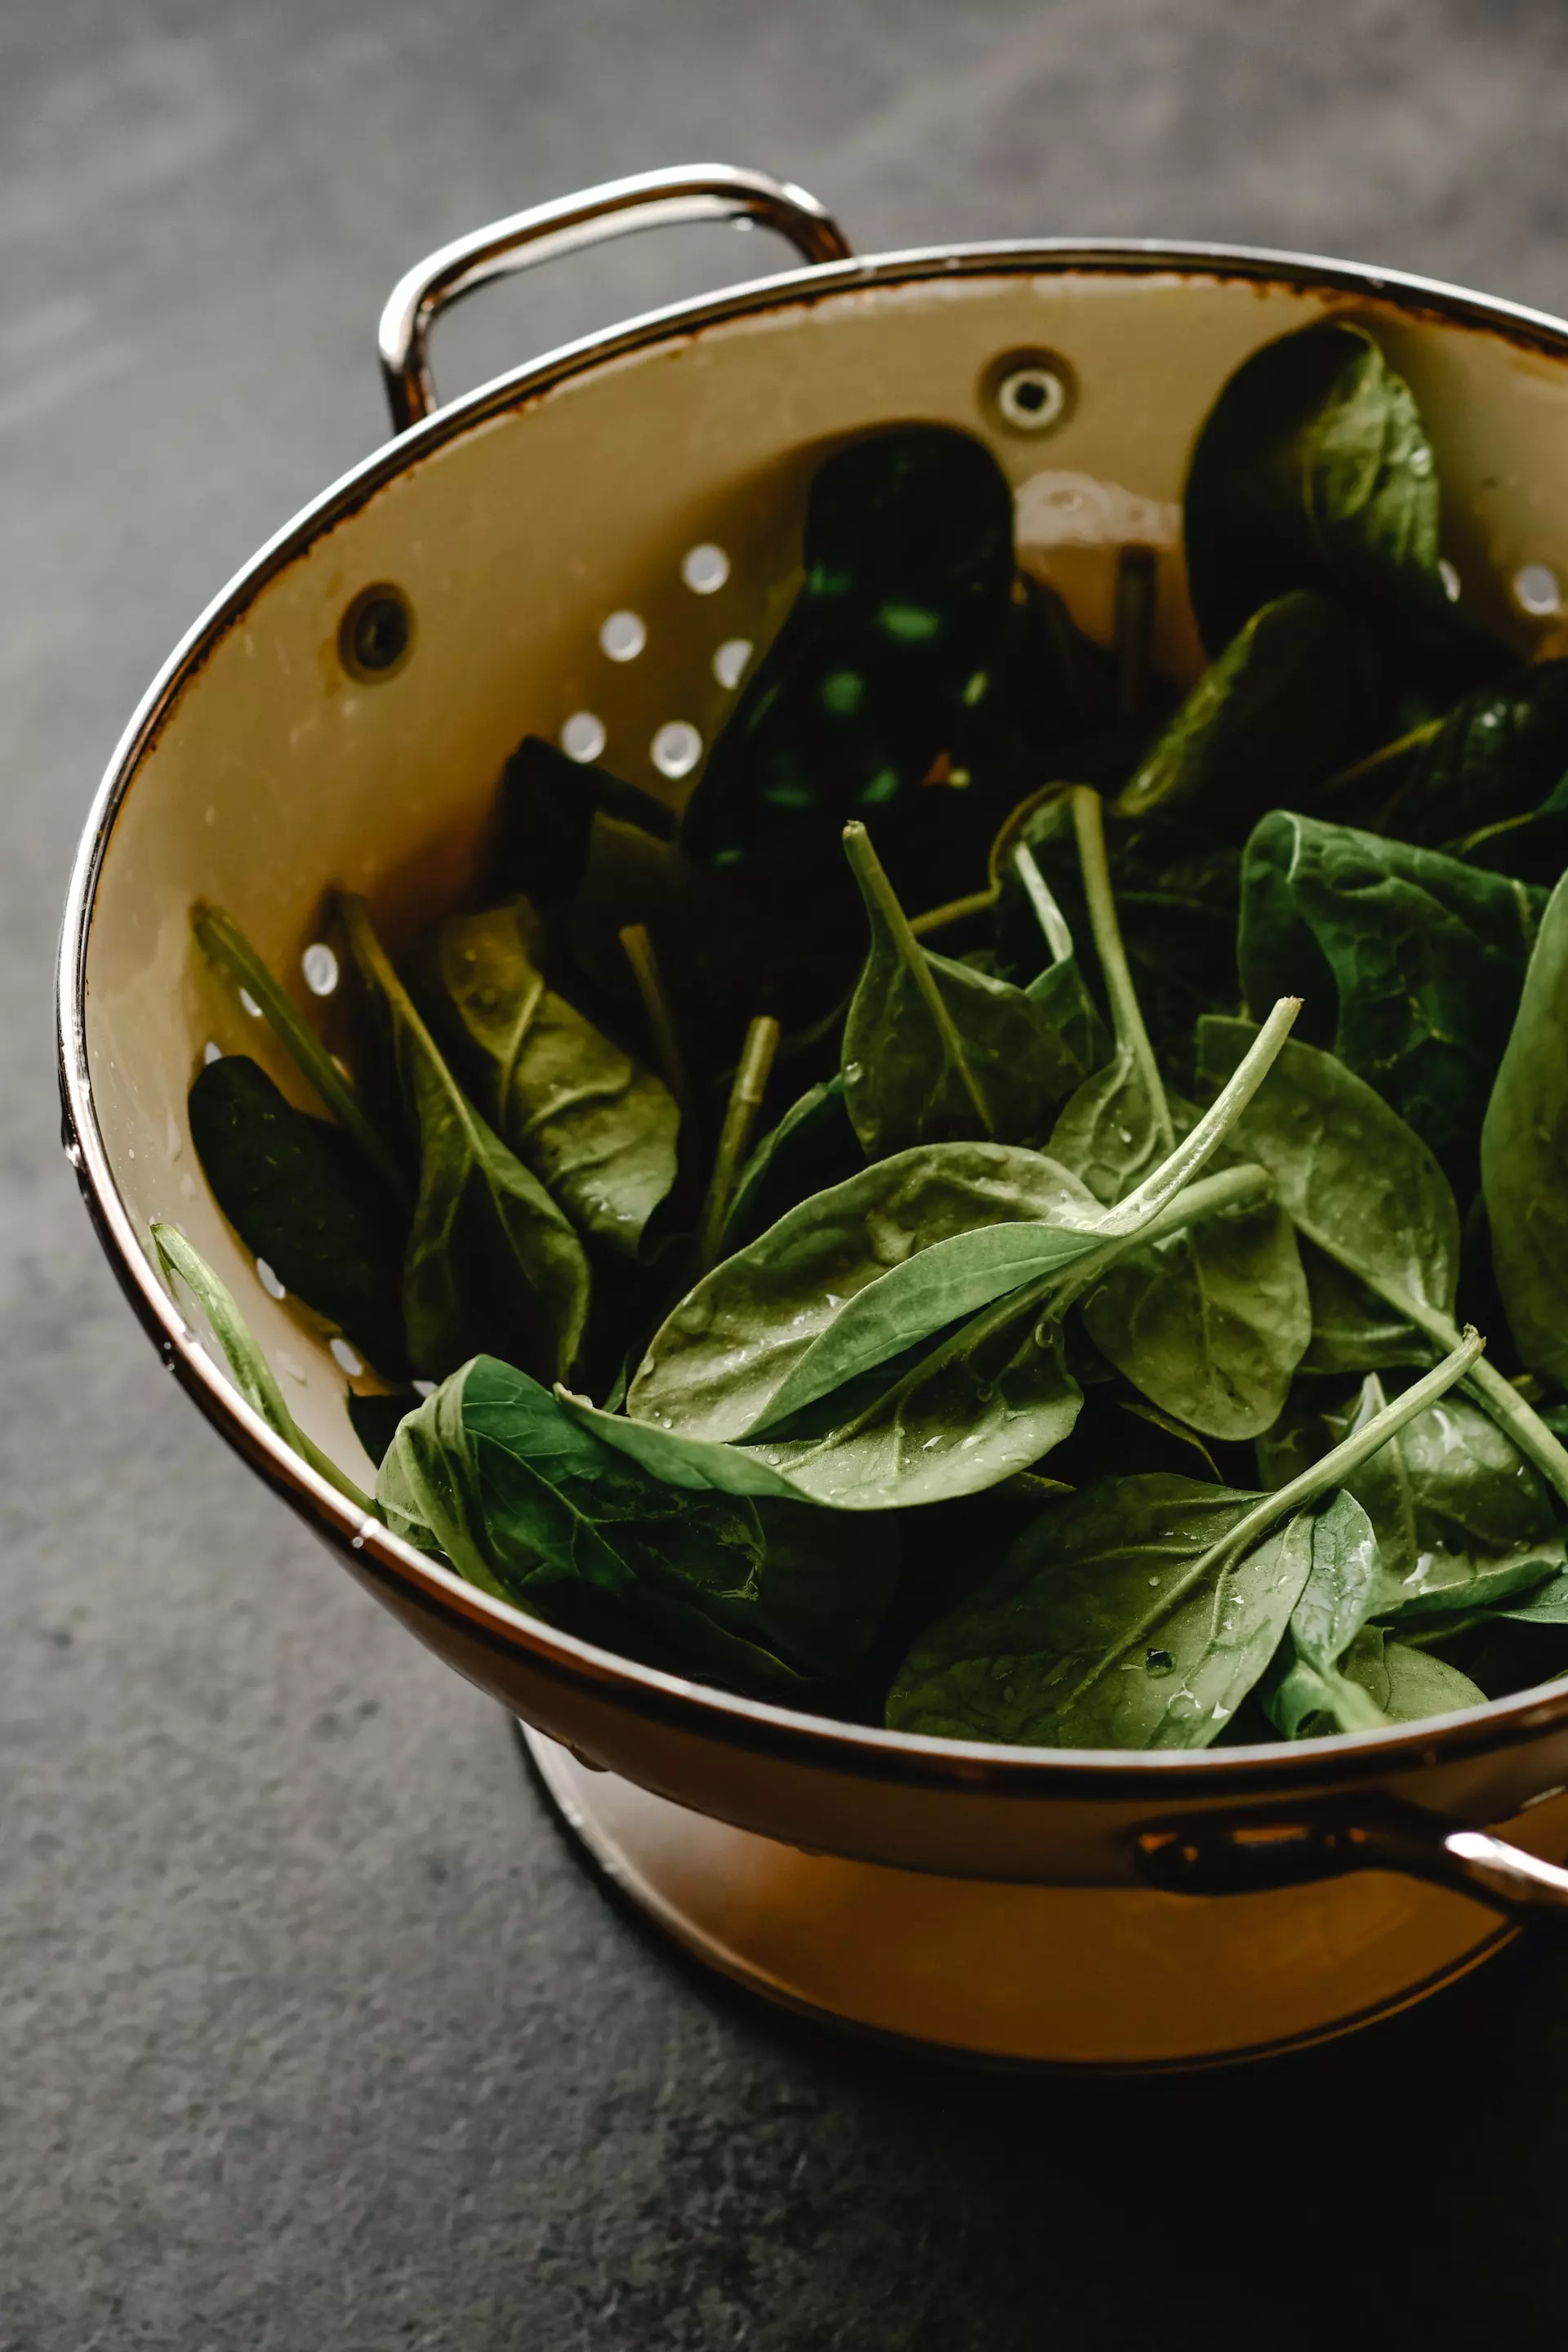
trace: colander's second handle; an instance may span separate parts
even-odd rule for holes
[[[1223,1895],[1302,1885],[1367,1868],[1410,1875],[1467,1895],[1519,1925],[1545,1921],[1568,1929],[1568,1871],[1500,1838],[1392,1799],[1372,1797],[1314,1801],[1294,1813],[1278,1809],[1212,1812],[1150,1825],[1134,1839],[1135,1861],[1143,1880],[1168,1892]]]
[[[428,361],[428,332],[438,311],[488,280],[625,234],[693,222],[750,220],[784,236],[813,266],[852,257],[852,248],[840,227],[817,200],[797,185],[777,182],[763,173],[720,164],[701,164],[632,175],[543,205],[472,232],[426,257],[398,282],[382,313],[379,333],[381,364],[395,430],[401,431],[429,415],[437,404]]]

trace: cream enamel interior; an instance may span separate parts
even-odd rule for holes
[[[605,762],[641,783],[659,784],[647,748],[660,723],[681,718],[710,737],[731,698],[710,670],[716,646],[737,635],[763,641],[789,597],[801,497],[816,454],[836,436],[887,419],[936,418],[986,434],[1016,484],[1059,474],[1172,509],[1197,425],[1226,374],[1252,347],[1330,309],[1368,320],[1415,386],[1443,456],[1450,555],[1480,606],[1517,631],[1502,586],[1522,562],[1544,562],[1568,579],[1567,363],[1527,341],[1342,291],[1184,268],[1024,267],[1016,258],[939,276],[886,266],[878,280],[730,312],[578,364],[542,392],[528,382],[413,444],[400,470],[233,595],[228,622],[200,643],[121,789],[87,911],[85,1043],[91,1101],[111,1183],[136,1236],[156,1217],[178,1223],[237,1293],[300,1421],[357,1475],[369,1475],[343,1413],[343,1379],[320,1332],[268,1295],[205,1193],[185,1128],[185,1094],[206,1042],[255,1054],[296,1099],[308,1099],[261,1024],[248,1019],[190,944],[193,902],[226,904],[308,1007],[300,964],[332,885],[366,891],[394,944],[463,891],[477,865],[504,758],[526,730],[553,736],[574,710],[605,719]],[[466,1589],[444,1618],[410,1568],[380,1576],[379,1595],[453,1664],[523,1714],[648,1786],[763,1832],[921,1869],[1086,1884],[1127,1874],[1117,1836],[1147,1801],[1051,1805],[983,1790],[985,1768],[964,1766],[943,1793],[889,1770],[839,1772],[830,1753],[792,1762],[743,1739],[716,1705],[679,1724],[632,1709],[607,1661],[570,1690],[537,1633]],[[1568,1765],[1568,1734],[1531,1759],[1517,1742],[1434,1772],[1432,1801],[1496,1822]],[[1047,437],[1003,433],[981,396],[999,354],[1045,348],[1068,361],[1078,389],[1070,415]],[[353,596],[374,581],[395,582],[414,606],[413,656],[384,684],[354,685],[337,659],[338,623]],[[1089,627],[1107,630],[1114,551],[1075,523],[1029,559],[1057,576]],[[1174,549],[1164,556],[1165,658],[1190,668],[1194,654]],[[703,541],[724,547],[731,570],[721,592],[697,597],[680,583],[681,555]],[[599,649],[601,622],[623,608],[648,625],[641,657],[616,665]]]

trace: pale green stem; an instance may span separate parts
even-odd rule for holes
[[[861,889],[879,915],[940,1037],[948,1065],[957,1073],[987,1139],[994,1137],[994,1125],[984,1096],[964,1053],[961,1037],[938,988],[931,970],[875,852],[864,824],[853,821],[844,826],[843,840],[847,855]]]
[[[1468,1373],[1465,1384],[1498,1426],[1550,1482],[1564,1501],[1568,1501],[1568,1452],[1512,1384],[1482,1358]],[[1459,1337],[1452,1320],[1400,1288],[1342,1259],[1342,1263],[1437,1346],[1448,1350]],[[1321,1244],[1337,1255],[1326,1241]]]
[[[1343,1484],[1345,1478],[1405,1425],[1471,1371],[1486,1343],[1471,1329],[1445,1359],[1413,1387],[1286,1486],[1263,1498],[1159,1594],[1131,1630],[1085,1674],[1057,1704],[1058,1714],[1078,1702],[1127,1651],[1136,1649],[1211,1574],[1222,1579],[1280,1520]]]
[[[247,992],[298,1068],[341,1126],[358,1143],[398,1199],[406,1202],[406,1187],[401,1169],[365,1114],[354,1088],[290,1001],[242,930],[222,908],[197,908],[193,916],[193,931],[203,951],[237,988]]]
[[[984,890],[967,895],[929,909],[920,915],[908,919],[911,936],[921,939],[961,920],[990,909],[996,902],[999,893],[996,887],[992,886]]]
[[[1394,763],[1436,737],[1447,721],[1440,718],[1418,725],[1401,737],[1394,740],[1331,777],[1320,789],[1318,797],[1322,800],[1340,793],[1374,774],[1384,766]]]
[[[369,1516],[375,1512],[372,1501],[296,1423],[261,1350],[230,1291],[178,1229],[156,1222],[149,1228],[165,1275],[181,1278],[205,1312],[242,1396],[275,1433],[345,1498]]]
[[[1038,921],[1054,964],[1071,959],[1075,949],[1072,935],[1061,909],[1027,845],[1020,844],[1013,853],[1013,864]]]
[[[750,1024],[729,1097],[712,1173],[699,1227],[697,1273],[707,1273],[716,1258],[736,1179],[766,1088],[780,1035],[779,1022],[768,1015],[759,1015]]]
[[[1136,997],[1117,918],[1104,841],[1102,807],[1100,796],[1091,787],[1075,786],[1071,796],[1072,813],[1092,936],[1104,976],[1118,1046],[1128,1055],[1150,1104],[1163,1150],[1169,1154],[1174,1143],[1174,1130],[1161,1076]]]
[[[689,1138],[691,1134],[693,1100],[673,1016],[664,987],[650,934],[646,925],[638,923],[622,927],[618,936],[640,997],[659,1075],[676,1102]]]
[[[1109,1235],[1136,1230],[1197,1173],[1242,1114],[1263,1082],[1286,1039],[1302,1002],[1298,998],[1281,998],[1262,1024],[1251,1047],[1211,1107],[1162,1163],[1134,1192],[1107,1213],[1100,1230]]]

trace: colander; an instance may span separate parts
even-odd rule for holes
[[[1183,584],[1178,503],[1192,439],[1222,382],[1258,344],[1328,313],[1365,322],[1411,383],[1445,459],[1447,556],[1477,607],[1523,648],[1552,649],[1568,558],[1568,325],[1431,282],[1300,256],[1156,242],[1010,242],[859,257],[813,197],[754,173],[713,165],[642,175],[538,208],[459,240],[408,273],[383,315],[381,352],[397,436],[281,529],[200,618],[149,689],[100,785],[70,882],[58,978],[66,1149],[125,1294],[191,1399],[386,1609],[519,1719],[549,1791],[605,1870],[688,1947],[765,1993],[862,2028],[993,2061],[1108,2066],[1196,2063],[1314,2038],[1401,2005],[1476,1963],[1527,1916],[1568,1914],[1568,1684],[1388,1733],[1188,1755],[1030,1751],[889,1734],[716,1692],[607,1654],[489,1598],[354,1512],[249,1410],[154,1271],[149,1222],[177,1223],[236,1290],[309,1433],[367,1479],[343,1405],[353,1351],[315,1336],[238,1247],[201,1182],[185,1121],[186,1090],[205,1052],[244,1049],[301,1100],[294,1071],[191,946],[193,901],[227,905],[300,999],[331,1020],[337,975],[322,913],[331,887],[366,892],[395,944],[454,901],[474,875],[507,753],[531,730],[677,802],[796,584],[803,494],[823,448],[850,430],[921,417],[984,435],[1016,487],[1020,560],[1059,586],[1090,633],[1109,636],[1120,545],[1157,551],[1163,667],[1187,678],[1199,662]],[[767,226],[794,243],[803,266],[595,334],[437,408],[427,345],[439,310],[490,278],[629,230],[714,218]]]

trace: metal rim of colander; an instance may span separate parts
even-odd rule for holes
[[[710,1688],[623,1658],[489,1597],[362,1516],[276,1436],[220,1371],[159,1281],[116,1185],[93,1102],[86,1045],[86,956],[96,892],[110,835],[139,768],[189,678],[268,582],[415,463],[500,413],[521,407],[590,368],[764,310],[808,308],[847,291],[963,276],[1100,274],[1253,280],[1294,292],[1361,296],[1568,360],[1568,321],[1439,281],[1310,255],[1191,242],[1048,239],[921,248],[794,269],[651,311],[554,350],[447,404],[353,467],[267,541],[200,615],[146,691],[101,779],[73,862],[58,956],[56,1012],[63,1142],[96,1231],[136,1315],[187,1393],[250,1466],[367,1579],[415,1595],[417,1606],[500,1654],[526,1651],[532,1671],[704,1738],[863,1779],[973,1795],[1068,1799],[1231,1798],[1331,1790],[1394,1769],[1436,1766],[1531,1743],[1568,1721],[1568,1687],[1523,1694],[1402,1729],[1264,1747],[1163,1752],[1011,1748],[899,1733],[817,1716]]]

